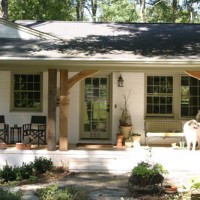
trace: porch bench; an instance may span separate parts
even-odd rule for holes
[[[164,138],[162,139],[171,138],[180,138],[182,141],[184,138],[184,137],[182,121],[178,120],[148,120],[150,121],[145,121],[145,136],[146,144],[148,144],[149,137],[150,138]]]

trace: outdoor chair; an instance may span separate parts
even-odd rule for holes
[[[29,124],[25,124],[22,126],[23,130],[23,134],[22,136],[23,142],[26,135],[27,137],[28,135],[29,139],[30,144],[33,140],[37,140],[38,147],[41,144],[46,144],[46,116],[32,116],[31,118],[31,122]]]
[[[4,142],[4,143],[8,143],[9,139],[9,125],[5,123],[5,119],[4,115],[0,115],[0,140]]]

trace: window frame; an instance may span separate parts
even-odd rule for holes
[[[182,110],[180,109],[182,109],[181,105],[183,104],[181,104],[182,98],[182,89],[181,91],[182,87],[182,77],[188,77],[189,79],[191,78],[196,79],[197,82],[199,82],[198,85],[199,86],[191,85],[197,87],[197,89],[199,93],[197,96],[196,94],[196,98],[199,99],[200,99],[200,82],[199,80],[191,76],[182,74],[181,76],[180,74],[180,99],[179,110],[179,114],[181,119],[188,119],[195,118],[198,111],[200,107],[200,102],[196,103],[196,105],[193,105],[190,109],[188,107],[188,110],[192,110],[192,107],[193,107],[194,110],[194,107],[197,107],[196,113],[193,114],[195,115],[190,115],[184,116],[180,115],[182,114]],[[190,90],[189,92],[189,98],[195,98],[195,96],[194,94],[191,94]],[[187,111],[190,112],[191,114],[191,111]],[[190,87],[188,88],[190,89]]]
[[[42,72],[33,73],[27,72],[12,72],[11,75],[11,95],[10,110],[13,112],[41,112],[43,109],[43,89],[42,91],[43,85],[43,79]],[[14,106],[15,102],[14,95],[15,90],[14,89],[15,84],[14,79],[15,81],[14,76],[16,75],[39,75],[40,79],[40,90],[39,88],[40,94],[40,106],[36,107],[33,107],[29,108],[31,107],[27,108],[29,107],[24,108],[23,106],[23,108],[17,107]],[[37,91],[33,89],[32,92]]]
[[[145,93],[144,100],[145,103],[144,108],[144,118],[147,119],[155,118],[172,119],[188,120],[192,118],[190,117],[196,117],[194,116],[181,116],[181,77],[185,76],[186,77],[191,77],[188,75],[183,73],[183,72],[172,73],[168,73],[162,72],[164,73],[146,73],[145,76],[145,80],[144,89]],[[167,115],[151,114],[147,114],[147,77],[149,76],[172,76],[173,78],[173,106],[172,111],[173,115]]]
[[[144,89],[145,93],[145,101],[144,99],[145,105],[145,118],[161,117],[172,118],[174,117],[174,93],[175,89],[174,87],[175,83],[174,83],[175,78],[173,74],[160,73],[154,74],[156,73],[149,73],[145,74],[145,91]],[[147,95],[148,97],[147,88],[148,84],[147,83],[147,79],[149,76],[156,77],[156,76],[163,77],[172,77],[173,81],[173,85],[172,87],[173,91],[171,96],[172,98],[172,113],[168,114],[158,113],[152,113],[147,114]]]

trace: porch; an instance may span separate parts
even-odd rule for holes
[[[51,158],[55,166],[63,166],[67,168],[72,172],[98,172],[113,173],[117,173],[121,174],[129,172],[138,162],[148,159],[150,155],[152,155],[151,158],[154,162],[158,162],[162,164],[170,173],[176,173],[178,172],[200,174],[200,148],[193,152],[185,149],[174,149],[168,146],[162,147],[155,146],[151,147],[151,154],[149,152],[147,146],[143,146],[135,148],[118,148],[114,146],[110,147],[93,148],[77,147],[74,145],[70,145],[69,151],[59,151],[58,149],[55,151],[48,151],[45,145],[39,148],[33,145],[31,150],[17,150],[14,146],[10,146],[6,149],[0,150],[0,166],[7,164],[17,166],[22,164],[23,162],[28,163],[33,161],[35,156],[43,156],[49,158]]]

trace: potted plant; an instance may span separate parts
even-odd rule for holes
[[[143,161],[139,163],[132,169],[131,174],[129,178],[129,188],[132,192],[135,191],[142,190],[146,189],[150,191],[153,189],[155,189],[160,183],[162,186],[162,183],[164,179],[164,174],[168,173],[167,171],[161,164],[157,163],[152,163],[147,161]]]
[[[133,142],[135,141],[140,142],[141,135],[137,132],[132,132],[131,135]]]
[[[133,145],[132,138],[130,137],[128,138],[126,138],[125,141],[125,145],[127,148],[131,148]]]
[[[117,143],[117,147],[123,147],[124,138],[123,134],[119,133],[117,135],[116,133]]]
[[[140,134],[136,132],[132,132],[131,135],[131,136],[133,143],[134,146],[140,146],[140,141],[141,135]]]
[[[120,128],[120,133],[122,133],[123,134],[125,139],[128,138],[129,138],[132,128],[132,120],[130,112],[129,113],[127,102],[130,94],[130,92],[128,96],[124,96],[124,107],[122,108],[122,112],[121,116],[119,120]]]

